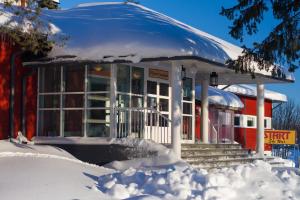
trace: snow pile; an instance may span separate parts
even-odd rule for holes
[[[20,199],[27,200],[47,200],[58,199],[56,200],[75,199],[111,199],[110,197],[100,192],[97,187],[97,180],[99,176],[113,172],[113,170],[81,162],[68,153],[61,149],[49,146],[41,146],[26,144],[21,144],[5,141],[0,141],[0,189],[1,199],[7,199],[16,200]]]
[[[212,87],[209,87],[208,92],[208,96],[209,104],[228,107],[235,109],[240,109],[244,108],[244,104],[242,102],[239,98],[239,97],[232,93],[224,91],[220,89]],[[201,86],[197,86],[195,91],[197,100],[201,100]]]
[[[112,139],[111,143],[116,144],[125,145],[130,147],[134,147],[136,151],[149,152],[154,152],[154,154],[147,157],[134,159],[135,160],[121,161],[114,161],[106,165],[105,166],[105,167],[120,170],[125,170],[131,167],[138,168],[147,168],[164,166],[169,165],[179,165],[177,166],[186,165],[187,164],[183,161],[178,159],[171,149],[170,149],[163,145],[158,143],[156,143],[150,140],[143,140],[131,138],[124,138],[122,139]]]
[[[138,168],[140,169],[128,168],[123,171],[98,177],[98,188],[104,193],[118,199],[124,199],[134,197],[134,199],[189,199],[212,200],[224,200],[257,199],[271,200],[278,199],[300,199],[300,179],[299,172],[285,170],[279,171],[272,171],[271,166],[263,161],[257,161],[253,164],[243,165],[233,168],[226,168],[214,171],[209,173],[204,170],[196,170],[186,165],[179,167],[176,165],[165,166],[164,168],[156,169]]]

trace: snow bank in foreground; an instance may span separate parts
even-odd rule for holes
[[[152,167],[157,167],[176,164],[178,166],[183,166],[188,165],[183,161],[178,159],[172,150],[161,144],[156,143],[150,140],[143,140],[131,138],[124,138],[122,139],[113,139],[110,143],[124,145],[135,148],[135,151],[145,152],[146,153],[142,153],[146,155],[148,151],[148,153],[153,154],[143,158],[138,158],[133,160],[123,161],[115,161],[105,165],[105,167],[120,170],[125,170],[131,167],[138,168],[145,167],[143,168]]]
[[[87,199],[91,200],[96,199],[111,199],[111,197],[104,194],[97,189],[97,180],[99,176],[113,172],[113,170],[81,162],[66,152],[58,148],[50,146],[44,146],[21,144],[5,141],[0,141],[0,199],[19,200],[46,200]]]
[[[164,168],[154,169],[139,168],[139,169],[132,168],[119,172],[99,177],[98,181],[99,189],[104,193],[118,199],[134,198],[132,199],[190,199],[213,200],[219,200],[262,199],[266,200],[283,199],[300,199],[300,180],[299,171],[283,170],[280,171],[272,170],[270,165],[262,161],[257,161],[253,164],[243,165],[233,168],[226,168],[213,171],[209,173],[204,170],[196,170],[186,165],[185,167],[174,165],[165,166]]]

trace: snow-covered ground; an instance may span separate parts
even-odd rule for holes
[[[255,200],[300,199],[300,173],[298,169],[283,167],[274,170],[267,162],[257,161],[253,164],[238,166],[234,168],[226,168],[208,172],[204,170],[197,170],[182,161],[176,160],[166,148],[159,145],[152,147],[151,142],[125,141],[111,141],[115,143],[136,145],[142,148],[147,148],[159,150],[158,157],[139,159],[132,161],[114,162],[104,167],[100,167],[79,161],[67,152],[55,147],[13,143],[6,141],[0,141],[0,199],[102,199],[190,199],[213,200]]]

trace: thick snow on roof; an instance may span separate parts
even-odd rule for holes
[[[232,85],[225,89],[223,90],[230,92],[241,95],[255,97],[257,96],[257,93],[256,86],[243,84],[239,84],[241,85]],[[281,93],[269,90],[265,90],[265,98],[270,100],[275,101],[286,102],[287,100],[287,96]],[[221,86],[219,87],[223,87],[225,86]]]
[[[223,63],[233,54],[231,45],[230,48],[227,43],[222,43],[209,35],[179,22],[168,17],[139,5],[128,3],[87,3],[67,10],[45,11],[47,18],[64,34],[70,37],[63,48],[56,47],[50,54],[50,57],[69,55],[75,55],[77,59],[106,61],[123,60],[127,60],[137,62],[144,58],[153,58],[183,56],[195,56],[218,62]]]
[[[244,105],[239,98],[239,97],[232,93],[224,91],[223,90],[212,87],[209,87],[208,93],[209,97],[208,96],[209,102],[209,104],[215,105],[228,107],[236,109],[240,109],[244,108]],[[196,98],[197,100],[201,100],[201,86],[197,86],[196,89]]]

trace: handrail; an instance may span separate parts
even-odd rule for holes
[[[171,125],[172,121],[162,113],[153,108],[141,107],[115,107],[113,113],[117,119],[117,134],[116,134],[118,138],[131,137],[147,139],[151,139],[159,143],[171,143]]]

